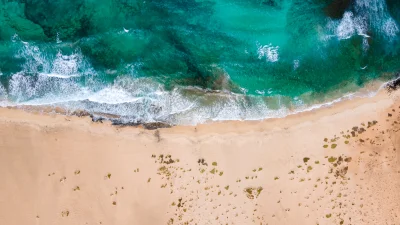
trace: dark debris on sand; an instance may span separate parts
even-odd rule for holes
[[[400,73],[399,73],[395,76],[398,77],[394,80],[388,83],[385,88],[386,88],[386,90],[390,93],[394,91],[395,91],[400,88]]]
[[[161,128],[170,128],[173,126],[169,124],[162,122],[151,122],[147,123],[141,122],[129,122],[123,121],[120,117],[116,115],[106,114],[92,114],[84,110],[77,110],[73,112],[72,111],[71,115],[79,117],[84,117],[89,116],[92,120],[92,122],[99,123],[103,123],[103,121],[111,121],[112,125],[123,127],[131,126],[135,126],[136,127],[141,126],[145,129],[150,130],[155,130]]]
[[[69,114],[69,115],[80,117],[90,117],[94,123],[103,123],[103,121],[111,121],[112,125],[123,127],[131,126],[135,126],[136,127],[141,126],[145,129],[150,130],[155,130],[161,128],[171,128],[172,126],[173,125],[167,123],[161,122],[151,122],[147,123],[143,122],[131,122],[123,121],[123,119],[119,116],[118,115],[97,113],[93,114],[88,112],[89,111],[81,110],[76,110]]]
[[[161,128],[169,128],[173,127],[169,124],[161,122],[142,123],[138,122],[124,122],[117,120],[110,120],[112,121],[112,125],[120,126],[124,127],[129,126],[141,126],[145,129],[150,130],[155,130]]]

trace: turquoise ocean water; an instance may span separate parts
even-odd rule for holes
[[[123,122],[136,122],[140,123],[159,121],[174,124],[193,124],[216,120],[251,120],[278,117],[317,106],[357,91],[371,81],[393,79],[400,68],[400,1],[394,0],[129,0],[0,0],[0,105],[44,105],[62,107],[72,111],[82,109],[94,114],[111,114]]]

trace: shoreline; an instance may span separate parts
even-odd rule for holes
[[[390,96],[383,90],[373,97],[348,100],[326,107],[281,118],[258,121],[228,121],[188,126],[177,126],[166,129],[151,130],[135,127],[112,126],[110,122],[94,123],[87,117],[34,113],[16,109],[0,108],[0,174],[4,182],[0,182],[0,220],[7,224],[150,224],[311,224],[394,224],[400,219],[400,153],[396,146],[400,146],[400,91],[393,92]]]
[[[123,116],[116,114],[112,114],[104,112],[90,112],[83,108],[73,109],[61,105],[66,102],[34,105],[25,104],[19,105],[3,103],[0,108],[13,108],[20,109],[37,113],[50,114],[59,114],[69,116],[76,116],[81,117],[90,116],[93,122],[102,122],[106,121],[110,122],[114,125],[121,126],[141,126],[151,130],[162,128],[168,128],[174,126],[195,126],[205,124],[219,123],[241,121],[263,121],[273,119],[278,119],[306,112],[318,110],[322,108],[328,107],[344,101],[349,101],[360,98],[369,98],[381,92],[391,83],[393,83],[398,80],[398,78],[390,81],[377,80],[369,82],[363,87],[358,87],[356,92],[343,93],[339,94],[332,91],[330,100],[321,102],[318,101],[310,105],[303,105],[298,107],[290,106],[284,106],[280,110],[274,109],[275,113],[281,110],[285,112],[281,115],[275,114],[271,117],[262,117],[255,119],[247,118],[249,119],[209,119],[202,122],[193,123],[188,122],[176,123],[176,124],[165,121],[143,122],[134,122],[129,119],[127,120]]]
[[[73,111],[67,114],[67,110],[62,108],[50,106],[42,106],[28,105],[14,106],[0,107],[0,114],[2,110],[13,110],[25,112],[31,115],[35,115],[55,117],[64,117],[69,119],[75,118],[96,124],[102,124],[120,129],[127,128],[151,130],[162,129],[182,130],[183,131],[191,130],[197,127],[218,127],[221,129],[229,128],[231,124],[243,124],[247,126],[268,126],[287,120],[287,124],[295,125],[300,122],[299,118],[303,118],[300,120],[313,120],[321,118],[330,114],[335,114],[344,110],[350,110],[366,103],[374,103],[385,99],[388,100],[389,93],[385,88],[389,83],[397,80],[398,79],[387,82],[380,83],[379,88],[374,93],[374,95],[370,96],[370,92],[366,95],[357,96],[353,98],[346,98],[343,100],[339,100],[345,97],[338,98],[326,103],[317,104],[318,107],[301,111],[292,113],[282,117],[278,117],[255,120],[222,120],[210,121],[194,125],[173,125],[162,122],[127,124],[121,123],[116,123],[104,117],[97,117],[83,110],[79,110]],[[103,115],[105,114],[97,113],[97,115]],[[356,92],[355,94],[360,94],[360,92]],[[400,91],[396,91],[395,95]],[[146,128],[148,125],[150,129]],[[113,115],[107,115],[112,117]]]

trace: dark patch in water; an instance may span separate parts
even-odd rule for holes
[[[334,19],[338,19],[342,18],[344,13],[349,7],[352,4],[353,0],[334,0],[327,6],[326,6],[324,10],[326,15]]]
[[[400,21],[400,1],[396,0],[386,0],[388,8],[389,11],[392,17],[399,23]]]
[[[261,3],[262,5],[266,5],[274,7],[277,7],[281,5],[283,1],[281,0],[262,0]]]

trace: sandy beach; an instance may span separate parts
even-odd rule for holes
[[[383,91],[374,97],[344,101],[329,107],[290,116],[286,118],[260,121],[210,123],[196,126],[180,126],[156,130],[146,130],[142,128],[113,126],[108,123],[93,123],[89,117],[82,117],[35,113],[6,108],[0,108],[0,211],[0,224],[21,225],[101,224],[105,225],[220,224],[285,224],[289,225],[342,224],[400,224],[400,107],[399,92],[389,94]]]

